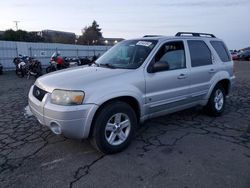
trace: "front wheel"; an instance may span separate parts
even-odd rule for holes
[[[205,105],[205,110],[207,111],[209,115],[216,116],[218,116],[222,114],[225,108],[226,97],[225,96],[225,91],[222,85],[218,84],[220,85],[216,85],[212,92],[208,102],[206,106]]]
[[[56,68],[53,66],[51,65],[46,68],[46,73],[48,73],[56,71]]]
[[[16,74],[19,78],[23,78],[25,74],[23,70],[24,69],[16,69]]]
[[[135,133],[137,125],[137,120],[136,115],[133,109],[126,103],[117,101],[117,102],[110,103],[106,105],[99,111],[95,120],[93,124],[93,131],[91,139],[93,146],[103,153],[108,154],[116,153],[121,151],[128,147]]]

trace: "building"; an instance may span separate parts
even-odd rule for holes
[[[52,30],[43,30],[39,32],[38,31],[38,35],[44,38],[45,40],[46,41],[54,43],[61,43],[74,44],[75,42],[76,37],[75,33],[69,32],[60,31]]]

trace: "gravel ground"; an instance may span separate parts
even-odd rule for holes
[[[201,187],[250,188],[250,62],[236,62],[236,85],[227,101],[225,113],[220,117],[215,118],[208,116],[198,108],[194,108],[147,121],[138,131],[136,138],[128,149],[121,153],[113,155],[104,155],[94,150],[88,142],[68,139],[52,134],[48,128],[41,126],[33,116],[28,117],[24,115],[27,99],[28,91],[35,79],[18,79],[12,71],[0,76],[0,187],[109,187],[176,187],[180,188]]]

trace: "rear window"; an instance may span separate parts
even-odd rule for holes
[[[221,61],[226,62],[231,61],[230,55],[229,55],[228,51],[223,42],[219,41],[212,41],[210,42],[213,47],[217,53],[221,60]]]

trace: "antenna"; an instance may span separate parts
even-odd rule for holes
[[[21,21],[12,21],[15,23],[16,29],[17,31],[18,29],[18,23]]]

